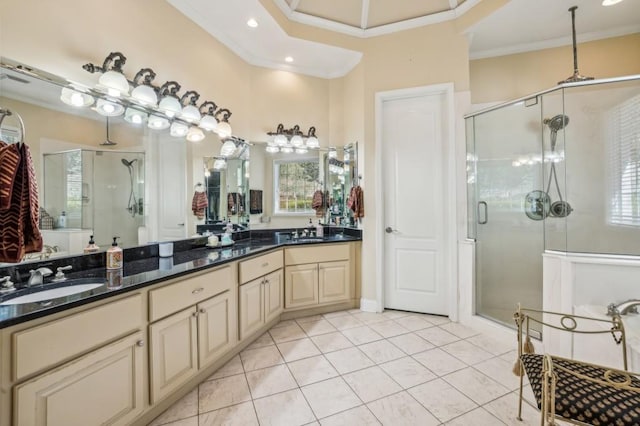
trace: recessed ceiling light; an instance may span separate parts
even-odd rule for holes
[[[623,0],[603,0],[602,3],[603,6],[609,6],[614,5],[622,1]]]
[[[253,18],[252,18],[247,21],[247,25],[252,28],[254,28],[258,27],[258,22]]]
[[[292,58],[294,57],[288,56],[285,59],[285,61],[289,63],[293,62],[294,59]]]

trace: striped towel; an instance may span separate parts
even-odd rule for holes
[[[203,219],[205,216],[205,211],[208,206],[208,200],[205,192],[195,191],[193,196],[192,205],[192,210],[194,215],[199,219]]]

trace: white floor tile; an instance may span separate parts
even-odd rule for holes
[[[320,424],[323,426],[351,426],[355,425],[362,426],[373,426],[381,424],[366,406],[360,406],[334,415],[321,420]]]
[[[362,352],[356,347],[351,348],[325,354],[325,356],[328,360],[336,369],[341,374],[346,374],[351,372],[369,367],[374,365],[374,362],[372,361]]]
[[[337,312],[326,313],[321,316],[326,319],[333,318],[340,316],[346,316],[350,314],[346,311],[335,311]]]
[[[509,425],[536,426],[540,424],[540,412],[525,402],[523,402],[522,421],[517,420],[518,406],[518,399],[517,395],[511,393],[482,406],[493,415],[505,423]]]
[[[307,358],[289,363],[288,366],[299,386],[302,386],[336,377],[339,375],[335,369],[327,360],[324,356],[314,356],[316,357]]]
[[[440,325],[441,328],[463,339],[465,339],[476,335],[480,333],[459,323],[452,322]]]
[[[254,400],[255,407],[260,425],[277,426],[294,426],[307,424],[316,420],[312,411],[299,388],[289,391]]]
[[[184,419],[198,415],[198,389],[196,388],[178,401],[151,422],[148,426],[158,426]]]
[[[384,316],[388,319],[394,319],[403,317],[411,315],[412,313],[404,311],[389,310],[385,310],[382,314]]]
[[[236,355],[215,373],[205,380],[211,380],[230,376],[243,373],[244,371],[242,363],[239,355]]]
[[[331,323],[325,319],[319,319],[321,320],[302,322],[298,321],[300,326],[305,332],[309,336],[315,336],[329,333],[338,331]]]
[[[410,331],[393,320],[387,320],[387,321],[371,324],[370,323],[370,327],[376,332],[385,338],[387,338],[407,333]]]
[[[499,357],[495,357],[474,365],[475,368],[498,382],[512,391],[519,388],[519,377],[513,374],[512,370],[513,366],[513,362],[509,362]]]
[[[460,340],[440,347],[443,350],[459,359],[469,365],[473,365],[491,358],[493,357],[493,355],[468,342],[465,340]]]
[[[425,339],[432,344],[436,346],[440,346],[452,343],[456,341],[460,340],[460,338],[438,327],[433,327],[425,329],[414,332],[419,336]]]
[[[389,338],[388,341],[392,343],[397,347],[407,354],[411,355],[428,350],[434,348],[434,346],[421,337],[414,333],[409,333]]]
[[[260,348],[242,351],[240,355],[245,371],[251,371],[276,365],[283,364],[284,360],[281,355],[279,349],[275,346],[268,346]]]
[[[279,365],[277,366],[253,371],[246,373],[246,378],[248,382],[252,397],[254,399],[293,389],[299,387],[286,365]]]
[[[327,318],[327,319],[335,328],[339,330],[344,330],[359,327],[363,325],[363,323],[354,318],[351,314],[347,316],[342,316]]]
[[[353,344],[340,332],[330,333],[311,337],[311,339],[321,352],[326,353],[348,348],[353,347]]]
[[[383,425],[404,426],[413,426],[417,425],[424,426],[434,426],[440,424],[438,420],[410,395],[406,392],[401,392],[382,399],[377,400],[366,405]]]
[[[372,401],[401,391],[403,389],[380,368],[376,366],[344,375],[343,378],[363,402],[367,403]]]
[[[352,314],[353,317],[360,321],[364,324],[370,324],[390,320],[381,313],[361,312],[359,313]]]
[[[360,327],[344,330],[343,329],[342,334],[354,344],[359,345],[376,341],[384,339],[382,336],[367,326],[362,326]]]
[[[471,425],[476,426],[493,426],[504,425],[504,423],[498,419],[482,408],[478,408],[474,410],[469,412],[444,424],[447,426],[467,426]]]
[[[199,422],[199,426],[257,426],[259,425],[254,408],[253,402],[247,402],[213,411],[200,415]]]
[[[402,326],[411,331],[415,331],[435,326],[424,318],[417,316],[407,316],[399,318],[395,319],[395,321]]]
[[[418,385],[437,378],[437,376],[421,364],[410,357],[405,357],[379,365],[387,374],[405,389]]]
[[[220,379],[204,382],[199,385],[199,413],[204,413],[251,400],[251,396],[244,373],[239,375],[233,376]]]
[[[430,322],[435,325],[439,325],[446,324],[451,322],[449,318],[447,317],[437,315],[421,314],[415,314],[418,316]]]
[[[502,341],[483,334],[480,334],[466,339],[469,342],[496,356],[501,355],[507,353],[511,351],[518,346],[515,338],[511,341]]]
[[[164,424],[163,426],[198,426],[198,416],[192,416],[194,417],[187,418]]]
[[[341,377],[336,378],[313,384],[302,387],[301,389],[317,418],[321,419],[348,409],[361,405],[361,401]]]
[[[247,350],[254,349],[267,346],[274,345],[275,343],[268,332],[266,332],[246,348],[244,349]]]
[[[394,360],[406,356],[403,352],[387,340],[383,340],[379,341],[373,342],[367,344],[361,345],[358,348],[367,355],[368,358],[378,364]]]
[[[477,403],[481,405],[505,395],[511,391],[506,387],[475,369],[470,367],[465,369],[457,371],[443,377],[443,379]]]
[[[320,315],[314,315],[298,318],[297,317],[296,321],[299,324],[306,322],[310,322],[322,320],[324,318],[323,316],[319,314]]]
[[[278,343],[277,346],[286,362],[290,362],[309,357],[320,355],[321,353],[309,338],[302,339],[288,342]]]
[[[442,376],[467,367],[463,362],[438,348],[433,349],[413,355],[412,357],[438,376]]]
[[[272,327],[272,329],[274,329],[282,327],[290,326],[294,324],[296,324],[295,320],[284,320],[279,322]]]
[[[441,379],[437,379],[407,390],[414,398],[424,406],[436,417],[442,422],[448,421],[478,407],[479,406],[452,386]]]
[[[302,328],[294,321],[285,326],[277,328],[272,328],[269,332],[275,343],[279,343],[294,340],[301,339],[307,337]]]

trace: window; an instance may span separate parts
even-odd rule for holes
[[[306,159],[284,160],[274,161],[274,192],[275,196],[274,203],[275,209],[274,214],[305,214],[316,213],[312,208],[312,200],[314,192],[319,188],[319,162],[317,158],[315,159]]]
[[[620,225],[640,226],[640,96],[636,96],[609,110],[607,118],[607,139],[609,143],[609,150],[608,155],[610,163],[610,173],[609,177],[611,198],[610,203],[609,221],[613,224]]]

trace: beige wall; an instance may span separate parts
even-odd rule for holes
[[[571,45],[556,48],[470,61],[470,70],[472,103],[476,104],[481,103],[511,100],[555,86],[557,82],[565,79],[573,74],[573,55]],[[606,78],[640,73],[640,33],[607,39],[578,44],[578,64],[581,75],[599,78]]]

